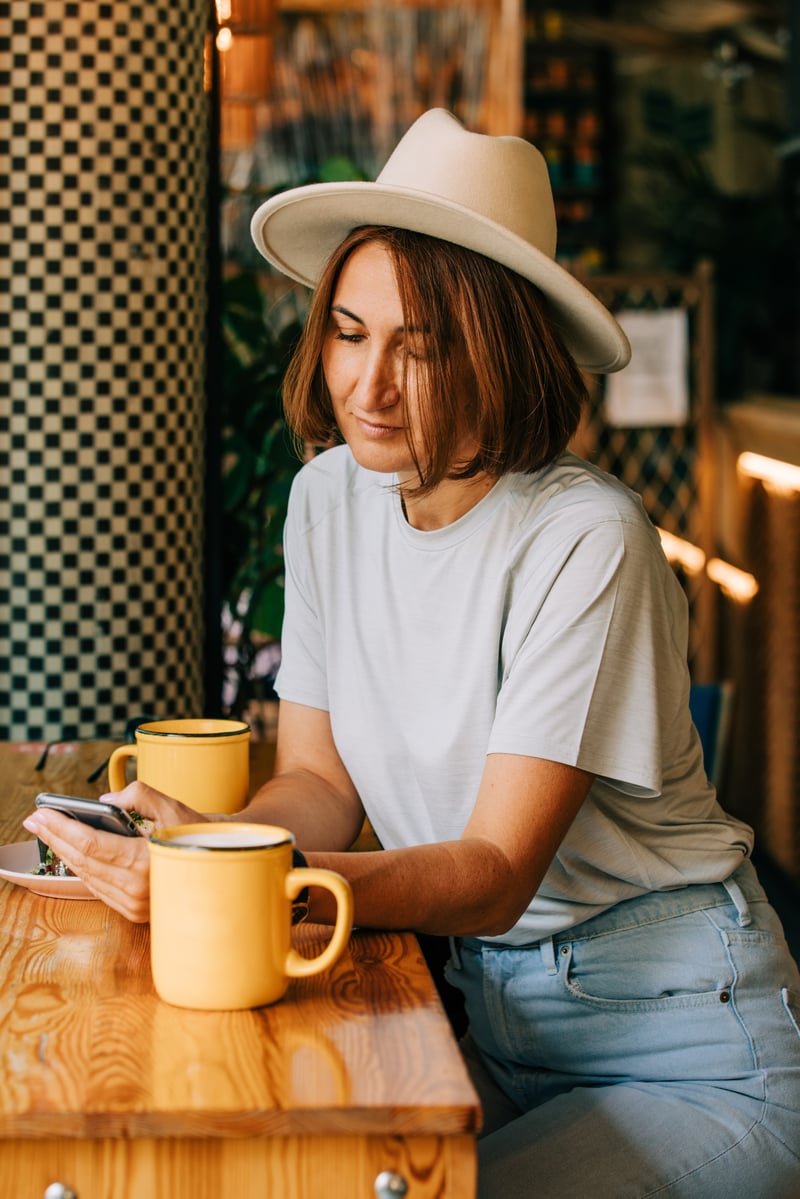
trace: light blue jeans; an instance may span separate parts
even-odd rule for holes
[[[800,1199],[800,975],[788,951],[780,921],[766,899],[749,860],[723,884],[697,885],[629,900],[557,937],[522,948],[499,947],[468,939],[455,940],[446,978],[463,993],[471,1026],[462,1046],[485,1111],[479,1148],[479,1199],[645,1199]]]

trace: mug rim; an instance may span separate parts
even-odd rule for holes
[[[293,847],[295,840],[294,835],[288,830],[280,826],[265,824],[229,821],[209,821],[184,825],[175,825],[153,831],[148,838],[149,842],[159,847],[181,851],[208,853],[219,852],[250,852],[287,846]],[[279,834],[278,839],[258,843],[231,845],[221,845],[175,844],[174,836],[206,832],[211,833],[221,825],[230,828],[234,828],[236,832],[251,832],[260,835],[267,835],[271,832]]]
[[[226,737],[234,737],[251,732],[249,725],[243,721],[209,718],[177,718],[164,720],[148,721],[136,726],[135,733],[141,733],[146,736],[166,738],[195,738],[199,740]],[[205,731],[192,731],[173,727],[169,729],[160,729],[153,726],[162,725],[181,725],[214,724],[216,728]]]

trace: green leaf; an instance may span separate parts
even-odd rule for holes
[[[235,459],[231,466],[225,473],[223,479],[223,506],[226,513],[235,512],[242,506],[250,487],[252,478],[252,461],[243,455]]]
[[[363,180],[367,177],[360,171],[351,159],[343,155],[332,155],[322,163],[319,173],[321,182],[341,182]]]
[[[267,586],[260,589],[251,605],[247,621],[251,632],[275,639],[279,638],[281,632],[284,609],[284,589],[282,575],[281,578],[272,580]]]

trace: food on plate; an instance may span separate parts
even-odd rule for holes
[[[149,837],[156,827],[156,821],[145,817],[134,810],[130,810],[129,815],[136,825],[141,836]]]
[[[30,872],[35,875],[43,875],[59,877],[74,877],[73,873],[63,861],[57,856],[53,850],[39,841],[40,861],[38,867]]]

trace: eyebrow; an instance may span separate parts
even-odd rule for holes
[[[331,312],[337,312],[347,317],[360,324],[364,324],[363,319],[342,305],[336,304],[331,306]]]
[[[365,324],[365,321],[359,316],[340,304],[333,304],[331,307],[331,312],[337,312],[360,324]],[[407,329],[405,326],[397,326],[395,332],[400,333],[407,332],[411,334],[422,333],[420,334],[430,333],[430,327],[419,327],[413,326]]]

